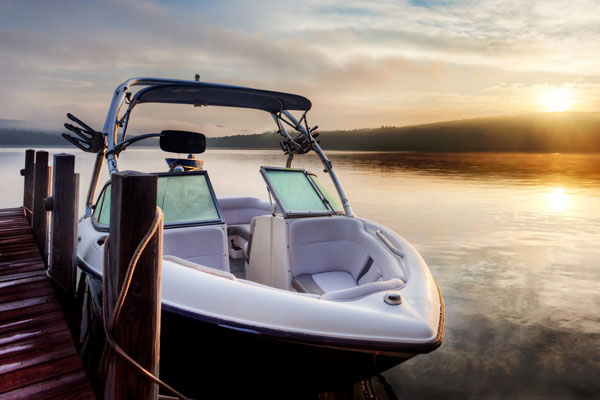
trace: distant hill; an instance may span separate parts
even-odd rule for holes
[[[319,139],[323,148],[329,150],[403,151],[456,152],[496,151],[501,152],[600,152],[600,113],[583,113],[563,112],[516,116],[504,116],[453,121],[402,127],[383,127],[371,129],[360,129],[348,131],[321,131]],[[232,136],[217,138],[209,138],[209,146],[252,148],[277,148],[281,137],[272,131],[264,134]]]
[[[400,127],[385,127],[344,131],[321,131],[318,139],[325,150],[407,151],[458,152],[600,152],[600,113],[585,113],[563,112],[515,116],[506,116],[442,122],[420,125]],[[4,127],[0,126],[0,145],[70,146],[58,133],[29,131],[19,127]],[[227,136],[227,137],[208,138],[208,147],[264,149],[278,148],[282,138],[273,131],[260,134]]]
[[[0,127],[0,145],[5,146],[42,146],[55,147],[59,146],[61,147],[70,146],[68,142],[60,136],[60,133],[54,132],[48,132],[34,131],[19,127],[7,128]]]

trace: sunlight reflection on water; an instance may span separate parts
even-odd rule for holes
[[[554,188],[548,193],[546,193],[546,201],[547,199],[549,209],[553,211],[563,211],[569,207],[570,197],[569,195],[565,193],[565,188]]]
[[[600,155],[538,154],[455,154],[330,152],[330,157],[357,214],[383,223],[407,238],[423,256],[442,290],[446,305],[446,328],[443,346],[430,354],[417,357],[385,373],[386,378],[399,398],[461,398],[600,397],[600,273]],[[202,155],[218,196],[247,194],[267,199],[266,190],[257,170],[260,165],[282,166],[285,160],[278,151],[248,151],[216,150]],[[22,150],[1,149],[0,154],[0,173],[6,187],[21,188]],[[166,170],[160,151],[134,149],[121,156],[123,169]],[[93,157],[66,149],[76,155],[82,190],[86,191]],[[22,193],[16,190],[0,193],[0,203],[3,208],[20,204]],[[295,166],[305,166],[316,173],[323,169],[315,158],[299,159]]]

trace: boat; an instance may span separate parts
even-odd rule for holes
[[[165,152],[197,154],[206,151],[206,140],[202,133],[172,130],[127,137],[127,127],[133,108],[149,103],[238,108],[269,112],[282,139],[282,166],[262,166],[256,171],[264,178],[266,200],[250,197],[218,197],[210,181],[210,169],[187,170],[172,168],[167,172],[158,172],[158,204],[164,213],[160,377],[174,387],[191,387],[191,396],[204,396],[210,388],[241,393],[279,389],[294,393],[321,391],[374,376],[415,356],[436,350],[443,342],[444,308],[441,291],[422,257],[407,240],[381,224],[355,215],[333,166],[316,139],[316,128],[308,125],[307,114],[313,104],[301,95],[213,83],[153,78],[132,78],[116,87],[102,132],[96,131],[69,113],[68,117],[77,124],[64,125],[78,136],[63,134],[73,145],[97,155],[86,199],[86,211],[78,226],[77,265],[88,283],[95,315],[101,315],[100,291],[103,274],[104,249],[109,229],[111,180],[96,193],[102,166],[105,161],[111,174],[118,172],[118,159],[131,143],[157,136]],[[330,190],[313,172],[292,166],[295,157],[314,152],[322,162],[324,173],[335,190]]]
[[[169,171],[174,172],[176,169],[180,171],[193,171],[202,169],[203,165],[203,160],[199,160],[194,158],[193,154],[189,154],[187,158],[175,158],[169,157],[164,159],[169,167]]]

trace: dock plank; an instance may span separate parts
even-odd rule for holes
[[[57,378],[48,379],[29,386],[23,387],[4,393],[7,398],[22,399],[37,400],[54,399],[59,398],[64,400],[71,399],[90,399],[83,394],[87,381],[84,373],[81,370],[80,372],[64,375]]]
[[[0,325],[0,335],[14,331],[17,331],[37,326],[42,327],[51,322],[64,318],[62,312],[53,311],[51,312],[44,313],[37,315],[27,316],[9,321],[3,321]]]
[[[22,208],[0,209],[0,399],[49,399],[53,398],[70,399],[95,399],[94,395],[87,380],[56,297],[52,282],[47,276],[45,268],[31,230],[27,222]]]
[[[43,280],[35,282],[31,282],[27,284],[16,285],[7,287],[2,290],[2,294],[0,294],[0,303],[3,303],[38,296],[50,295],[50,294],[54,293],[53,288],[49,288],[47,284]]]

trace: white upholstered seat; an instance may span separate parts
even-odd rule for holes
[[[196,226],[183,228],[165,229],[163,233],[163,255],[169,255],[174,256],[199,264],[209,267],[230,272],[228,254],[226,228],[224,224],[218,225]]]
[[[375,236],[365,231],[363,223],[357,219],[339,216],[332,217],[318,217],[289,220],[289,248],[292,285],[297,291],[319,294],[348,289],[369,283],[387,281],[393,279],[403,279],[401,270],[398,266],[398,262]]]
[[[268,202],[252,197],[224,197],[218,199],[218,203],[225,221],[228,227],[228,235],[232,236],[235,235],[239,236],[247,241],[251,239],[250,223],[254,217],[262,215],[267,215],[271,213],[271,206]]]
[[[220,208],[224,219],[227,225],[249,224],[254,217],[261,215],[266,215],[271,213],[271,208],[270,203],[253,197],[225,197],[217,199]]]

